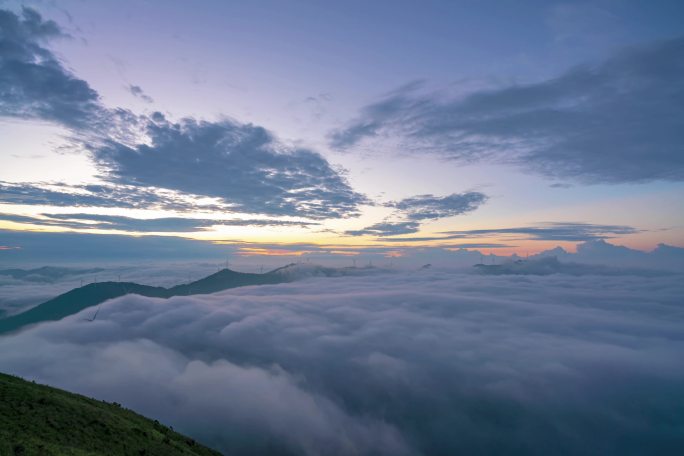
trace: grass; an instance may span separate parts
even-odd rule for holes
[[[71,455],[75,456],[96,455],[153,455],[164,456],[187,455],[218,455],[218,453],[178,433],[154,420],[146,418],[117,404],[99,401],[58,389],[26,381],[20,378],[0,373],[0,455]]]

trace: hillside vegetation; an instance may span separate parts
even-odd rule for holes
[[[95,400],[54,388],[26,381],[14,376],[0,374],[0,455],[59,455],[88,456],[101,455],[156,455],[161,456],[190,455],[218,455],[218,453],[184,436],[157,422],[144,417],[118,405]]]

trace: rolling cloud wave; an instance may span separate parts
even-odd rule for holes
[[[417,272],[329,279],[309,279],[289,284],[244,288],[216,294],[160,300],[129,295],[104,304],[95,323],[83,322],[89,312],[0,339],[0,369],[107,400],[113,400],[163,421],[225,452],[244,451],[279,454],[501,454],[516,451],[531,454],[637,454],[673,451],[682,435],[684,398],[680,387],[684,373],[679,357],[684,347],[681,307],[681,276],[570,276],[485,277],[436,271]]]

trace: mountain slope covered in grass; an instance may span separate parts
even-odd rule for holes
[[[157,455],[162,456],[189,455],[218,455],[218,453],[184,436],[157,422],[137,414],[118,405],[95,400],[54,388],[25,381],[17,377],[0,374],[0,455],[90,455]]]

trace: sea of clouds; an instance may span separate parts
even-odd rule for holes
[[[95,322],[83,321],[93,310],[0,338],[0,370],[104,400],[114,401],[165,423],[225,453],[330,455],[553,454],[676,454],[684,439],[684,277],[680,275],[479,275],[440,270],[421,270],[326,278],[312,277],[286,284],[238,288],[211,295],[181,296],[166,300],[129,295],[104,303]]]

